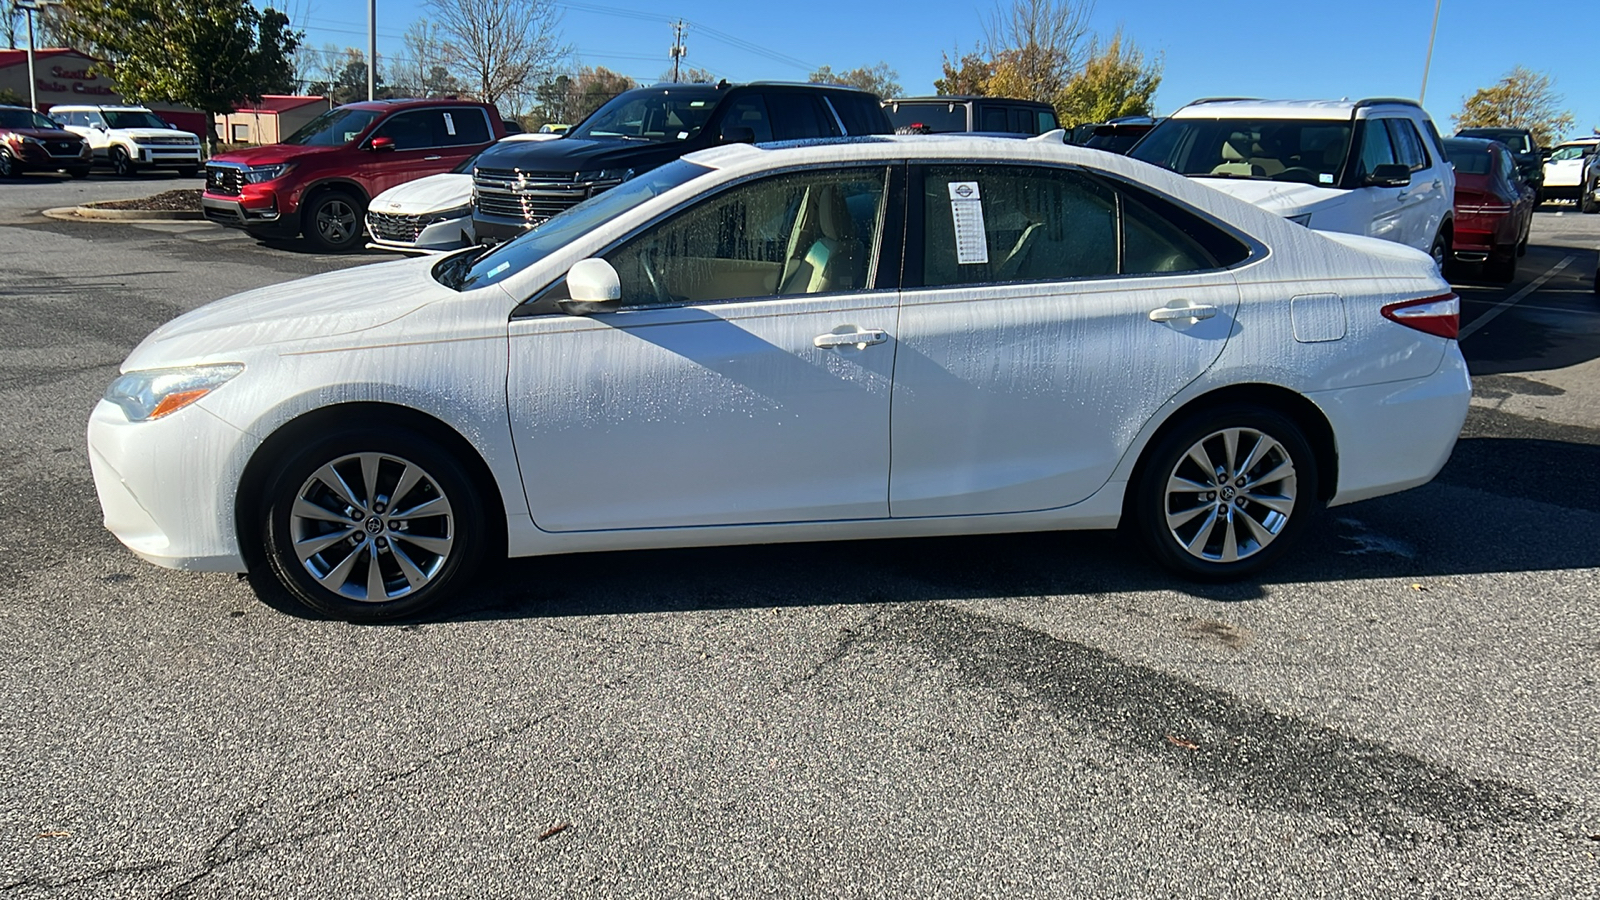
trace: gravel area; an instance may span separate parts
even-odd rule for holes
[[[165,191],[148,197],[124,200],[96,202],[91,204],[94,208],[107,209],[169,211],[191,211],[200,209],[201,189],[180,189]]]

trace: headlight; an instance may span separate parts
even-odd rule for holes
[[[29,144],[40,147],[44,147],[45,145],[44,141],[24,134],[21,138],[23,143]]]
[[[617,169],[607,169],[576,172],[575,181],[582,183],[607,182],[620,182],[625,181],[632,177],[635,173],[632,168],[621,168]]]
[[[160,418],[194,403],[242,372],[245,366],[238,364],[218,364],[190,367],[137,371],[124,374],[114,380],[103,397],[120,407],[131,422],[141,422]]]
[[[464,217],[470,215],[472,211],[472,204],[468,204],[428,214],[430,223],[435,222],[439,222]]]
[[[294,163],[281,163],[281,164],[257,166],[243,169],[241,175],[244,182],[253,184],[266,182],[281,177],[294,167]]]
[[[1298,215],[1287,217],[1288,221],[1309,228],[1312,216],[1311,212]]]

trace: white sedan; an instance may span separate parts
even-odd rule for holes
[[[373,620],[412,615],[458,590],[486,557],[665,547],[1114,527],[1127,520],[1158,561],[1193,578],[1243,577],[1282,555],[1319,510],[1427,483],[1448,459],[1467,409],[1470,381],[1455,339],[1459,302],[1425,254],[1386,241],[1313,232],[1161,168],[1060,143],[1059,133],[1024,142],[957,136],[881,138],[702,151],[644,174],[500,247],[345,270],[226,298],[168,322],[133,351],[89,421],[90,457],[108,529],[145,560],[184,570],[269,572],[293,597],[330,616]]]

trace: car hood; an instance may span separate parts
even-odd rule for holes
[[[237,164],[249,167],[253,166],[272,165],[341,150],[344,146],[306,146],[282,144],[272,144],[221,153],[211,157],[211,161]]]
[[[60,129],[36,128],[4,128],[0,132],[10,133],[42,140],[69,140],[79,143],[82,139],[79,135]]]
[[[463,174],[443,173],[429,176],[399,185],[381,193],[369,203],[369,211],[381,213],[412,215],[461,207],[470,204],[473,178],[469,175]]]
[[[149,128],[130,128],[128,129],[115,129],[118,133],[132,138],[136,140],[152,138],[175,137],[196,137],[193,133],[175,129]]]
[[[692,149],[689,141],[661,144],[645,144],[620,140],[563,137],[559,140],[499,142],[479,156],[475,165],[480,168],[514,169],[526,172],[572,172],[608,168],[649,169],[675,159]]]
[[[1262,209],[1285,217],[1298,215],[1341,202],[1349,195],[1345,190],[1293,182],[1216,178],[1200,176],[1193,180],[1250,203]]]
[[[460,296],[434,280],[429,271],[438,260],[426,258],[355,267],[244,292],[206,305],[175,318],[149,335],[125,360],[122,371],[185,365],[203,361],[219,361],[245,349],[359,332],[393,322],[441,298]]]

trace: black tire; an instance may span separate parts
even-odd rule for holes
[[[90,169],[87,167],[71,168],[68,171],[69,176],[74,179],[87,179],[90,175]]]
[[[1517,268],[1517,260],[1518,254],[1513,247],[1491,253],[1483,265],[1483,275],[1488,280],[1499,283],[1508,283],[1514,280]]]
[[[1451,253],[1451,233],[1447,230],[1442,228],[1436,234],[1430,249],[1430,254],[1433,258],[1442,276],[1448,279],[1452,279],[1458,275],[1459,268],[1453,259]]]
[[[449,598],[477,573],[488,535],[483,503],[463,466],[425,434],[406,427],[373,423],[355,423],[325,434],[288,453],[267,476],[258,513],[267,571],[293,598],[316,612],[341,620],[374,622],[414,616]],[[385,600],[367,600],[374,586],[382,584]],[[342,480],[344,493],[332,485]]]
[[[0,146],[0,178],[13,178],[18,177],[21,173],[21,169],[7,148]]]
[[[1194,413],[1146,450],[1125,513],[1148,551],[1163,567],[1195,580],[1218,581],[1243,578],[1279,560],[1320,513],[1316,460],[1307,439],[1291,419],[1271,409],[1247,404],[1231,404]],[[1222,458],[1227,473],[1205,470],[1190,454],[1199,446],[1207,459]],[[1235,459],[1227,459],[1226,432],[1237,431]],[[1171,489],[1182,478],[1196,485],[1197,490]]]
[[[1597,199],[1597,194],[1600,194],[1600,186],[1584,192],[1581,196],[1580,203],[1581,213],[1590,214],[1600,213],[1600,199]]]
[[[112,147],[110,154],[111,163],[117,175],[121,177],[135,177],[138,173],[138,167],[123,147]]]
[[[346,252],[359,247],[364,236],[364,204],[350,193],[343,191],[329,191],[315,197],[303,213],[302,232],[307,241],[321,251],[335,253]]]
[[[177,169],[177,175],[182,178],[193,178],[197,176],[199,170],[195,167],[185,167]]]

